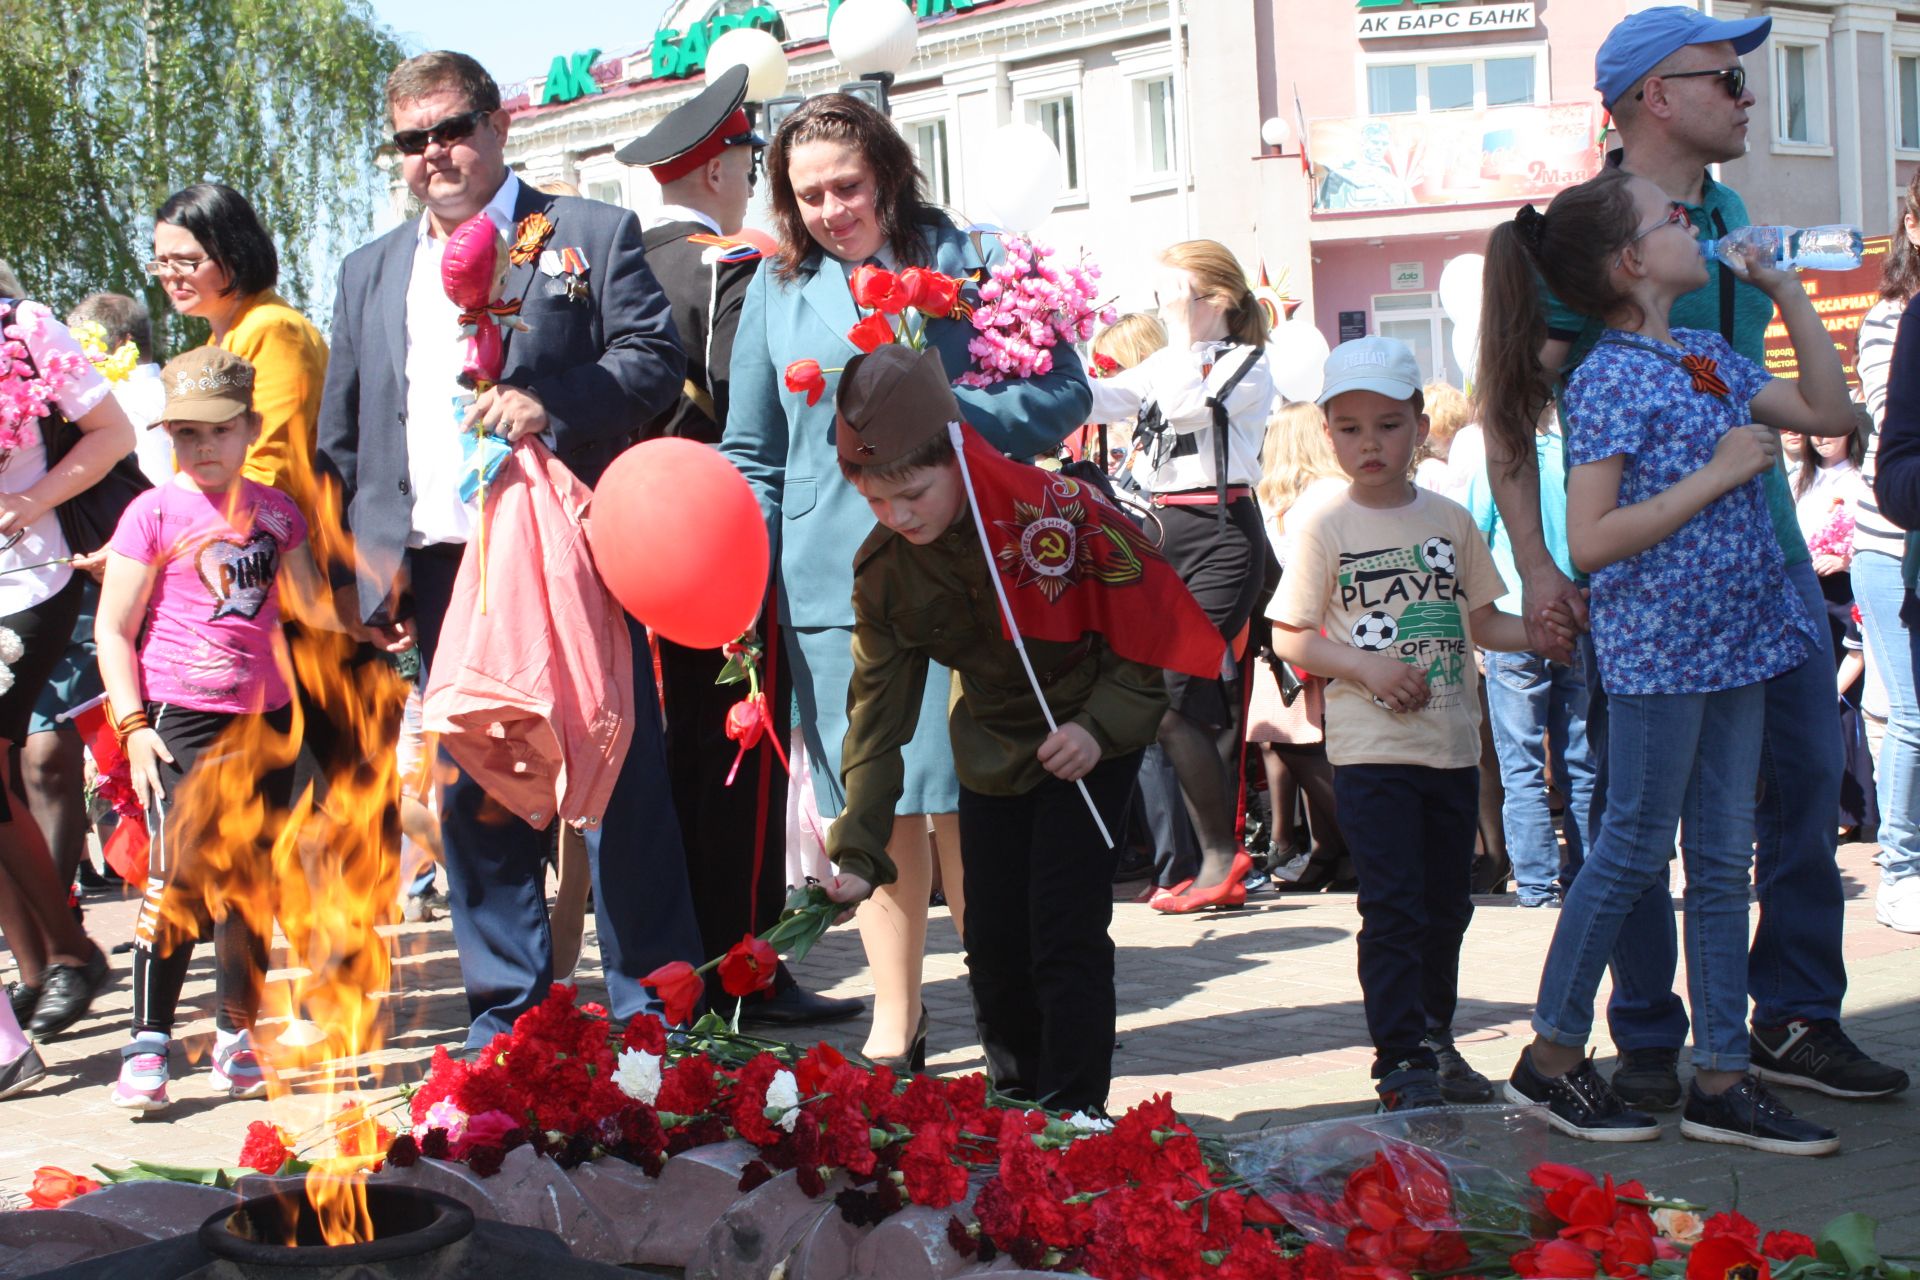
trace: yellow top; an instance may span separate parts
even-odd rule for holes
[[[256,370],[254,405],[261,418],[261,432],[250,447],[242,472],[246,477],[278,489],[294,500],[311,525],[315,517],[314,462],[317,419],[329,352],[319,330],[270,288],[247,300],[229,332],[218,346],[248,360]]]

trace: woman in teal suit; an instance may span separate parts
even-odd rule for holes
[[[855,98],[834,94],[812,98],[784,120],[766,155],[771,207],[781,242],[779,254],[761,268],[746,296],[733,349],[731,399],[721,450],[747,475],[768,520],[777,559],[780,617],[796,679],[803,736],[814,763],[815,792],[822,815],[831,818],[843,807],[839,770],[851,665],[853,555],[876,524],[864,501],[839,475],[834,444],[834,396],[831,389],[814,404],[784,387],[783,372],[792,360],[813,359],[824,368],[842,367],[859,352],[845,336],[860,318],[847,281],[855,268],[872,260],[894,271],[918,265],[963,279],[999,257],[997,240],[978,245],[925,200],[911,149],[886,117]],[[930,678],[918,734],[905,753],[906,785],[888,851],[900,876],[861,907],[858,918],[875,983],[875,1013],[864,1052],[871,1058],[911,1061],[924,1044],[919,985],[932,866],[926,819],[933,816],[955,928],[964,929],[957,820],[958,791],[946,726],[949,681]],[[955,390],[969,423],[997,447],[1020,458],[1047,452],[1085,420],[1092,396],[1072,349],[1057,346],[1049,375]],[[950,379],[969,368],[972,327],[962,320],[934,319],[927,326],[927,344],[939,350]]]

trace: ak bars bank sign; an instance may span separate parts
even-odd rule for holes
[[[1403,6],[1402,0],[1359,0],[1355,31],[1360,39],[1462,34],[1491,31],[1532,29],[1536,24],[1536,5],[1532,3],[1460,4],[1439,5],[1437,0],[1416,0],[1412,7]]]

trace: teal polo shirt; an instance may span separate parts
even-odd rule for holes
[[[1774,305],[1760,289],[1735,277],[1718,259],[1711,259],[1707,284],[1677,299],[1669,316],[1669,326],[1720,332],[1736,351],[1765,369],[1764,332],[1774,313]],[[1686,205],[1689,218],[1703,239],[1718,238],[1750,222],[1745,204],[1735,190],[1706,176],[1700,205]],[[1809,554],[1798,523],[1783,458],[1765,478],[1765,491],[1774,533],[1788,565],[1808,561]],[[1587,355],[1605,328],[1600,321],[1579,315],[1546,292],[1546,308],[1549,337],[1573,344],[1570,357],[1561,371],[1562,382]]]

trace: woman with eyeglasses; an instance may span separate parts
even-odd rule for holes
[[[764,158],[779,253],[762,266],[746,293],[732,355],[731,400],[720,449],[747,475],[777,536],[780,617],[798,693],[802,733],[814,764],[814,792],[822,817],[834,818],[844,806],[841,772],[853,654],[852,580],[854,556],[877,523],[857,491],[841,479],[834,445],[835,396],[790,391],[781,381],[788,364],[804,358],[836,371],[860,353],[846,335],[861,317],[849,287],[853,272],[871,261],[892,272],[920,266],[963,279],[1001,256],[997,241],[976,244],[926,199],[924,179],[906,142],[884,114],[846,94],[814,96],[783,120]],[[857,915],[875,986],[874,1016],[863,1052],[870,1058],[915,1067],[924,1058],[925,1012],[919,996],[933,861],[927,826],[932,816],[947,899],[964,940],[974,918],[965,915],[959,852],[959,781],[947,727],[949,674],[936,666],[928,679],[917,734],[903,751],[904,777],[885,866],[841,867],[879,886]],[[1084,420],[1091,396],[1072,349],[1060,345],[1050,374],[953,390],[970,424],[994,445],[1019,458],[1048,452]],[[968,370],[972,325],[939,317],[926,322],[926,344],[939,350],[949,379]],[[1005,929],[1012,917],[987,922]]]
[[[75,574],[61,507],[93,486],[133,447],[133,428],[68,329],[38,303],[22,299],[19,281],[0,263],[0,319],[8,344],[0,365],[0,663],[6,671],[0,678],[0,926],[20,972],[7,991],[12,1012],[36,1036],[53,1037],[80,1019],[109,976],[108,959],[72,915],[47,842],[26,801],[16,748],[25,742],[34,705],[70,641],[82,602],[84,575]],[[38,1057],[0,1027],[0,1098],[25,1086],[45,1071]]]
[[[280,269],[275,245],[250,203],[238,192],[221,184],[198,183],[173,194],[156,213],[153,260],[146,264],[179,314],[204,320],[211,328],[210,342],[246,359],[256,369],[255,404],[262,426],[248,453],[243,475],[285,492],[314,524],[314,429],[329,352],[319,331],[275,291]]]

